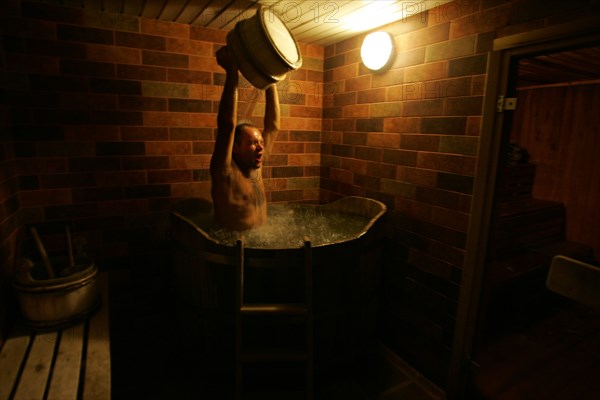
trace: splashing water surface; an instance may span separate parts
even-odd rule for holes
[[[320,246],[345,241],[355,238],[365,232],[370,219],[362,216],[342,213],[332,210],[319,210],[315,207],[305,206],[280,206],[274,205],[269,208],[268,222],[264,225],[244,232],[220,229],[216,226],[212,217],[194,218],[194,222],[214,239],[225,245],[234,245],[238,239],[243,238],[245,247],[270,249],[303,247],[305,237],[310,241],[312,246]]]

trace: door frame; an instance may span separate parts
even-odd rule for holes
[[[459,399],[464,397],[470,380],[477,368],[472,359],[476,339],[483,283],[486,272],[487,249],[494,202],[496,181],[503,137],[510,128],[510,115],[496,110],[498,96],[513,96],[516,92],[515,81],[511,78],[517,73],[519,58],[554,52],[600,42],[600,16],[593,16],[588,18],[528,32],[495,39],[493,43],[493,50],[489,53],[487,69],[486,89],[482,113],[482,122],[477,165],[472,197],[471,216],[469,224],[461,288],[458,305],[451,358],[447,383],[447,399]]]

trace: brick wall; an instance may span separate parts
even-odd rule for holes
[[[13,7],[3,21],[4,105],[8,106],[15,154],[15,174],[10,181],[18,191],[20,227],[36,226],[50,248],[60,251],[66,224],[75,233],[86,237],[90,254],[105,268],[145,267],[164,264],[166,255],[165,234],[168,222],[167,211],[173,200],[186,197],[210,198],[209,163],[214,141],[218,105],[225,75],[214,59],[215,51],[225,44],[227,32],[179,24],[24,1],[11,1]],[[265,171],[268,201],[318,202],[319,197],[319,162],[322,98],[321,94],[323,49],[317,46],[302,45],[305,66],[278,85],[282,107],[282,131]],[[241,80],[239,116],[251,119],[262,127],[263,94]],[[16,201],[14,194],[3,200]]]
[[[327,47],[325,51],[325,78],[327,91],[324,100],[324,124],[322,154],[322,187],[326,197],[358,195],[376,198],[388,204],[388,236],[390,240],[386,285],[386,313],[383,338],[388,344],[429,373],[432,366],[449,359],[454,317],[458,297],[476,160],[489,37],[475,33],[464,35],[453,34],[450,20],[435,21],[432,13],[409,18],[385,27],[395,38],[397,54],[390,70],[372,74],[360,61],[361,36]]]
[[[380,73],[371,73],[360,61],[361,35],[327,47],[325,51],[325,72],[321,185],[324,202],[346,195],[358,195],[376,198],[388,204],[387,224],[389,244],[384,282],[384,307],[382,322],[382,338],[384,342],[432,380],[444,387],[451,354],[476,168],[488,58],[494,38],[527,31],[585,16],[581,9],[534,1],[503,2],[492,1],[456,1],[381,28],[394,36],[397,54],[391,69]]]

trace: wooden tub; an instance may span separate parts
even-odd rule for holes
[[[377,299],[380,285],[380,271],[383,241],[383,233],[378,222],[387,209],[383,203],[368,198],[347,197],[325,205],[269,205],[269,219],[279,212],[296,214],[317,213],[325,218],[325,225],[330,217],[338,222],[346,218],[357,218],[363,222],[344,238],[337,237],[331,244],[314,242],[310,248],[313,274],[314,342],[314,361],[316,369],[342,365],[373,349],[375,342]],[[226,365],[231,362],[234,347],[233,326],[235,303],[235,268],[226,268],[207,259],[205,255],[217,253],[230,256],[233,244],[221,243],[211,235],[205,225],[211,219],[212,205],[201,200],[188,199],[175,206],[171,214],[171,224],[174,253],[173,271],[174,275],[174,290],[178,312],[179,328],[190,354],[201,356]],[[302,277],[292,273],[263,281],[259,275],[246,277],[247,296],[263,302],[262,297],[280,297],[293,296]],[[283,264],[294,261],[301,254],[302,236],[297,246],[264,248],[255,247],[250,243],[244,247],[243,255],[246,260],[280,260]],[[306,231],[305,236],[311,237],[311,233]]]

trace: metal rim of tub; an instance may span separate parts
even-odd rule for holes
[[[366,217],[365,212],[371,210],[365,210],[364,205],[364,201],[373,206],[371,208],[377,210],[373,214],[368,216],[369,220],[362,231],[355,236],[329,242],[322,244],[312,244],[312,248],[317,248],[335,245],[357,239],[365,235],[381,218],[387,211],[387,207],[383,202],[370,198],[358,196],[346,196],[326,204],[312,206],[313,207],[325,209],[339,207],[341,203],[344,209],[348,214],[361,215]],[[177,209],[172,209],[171,214],[183,221],[198,233],[206,240],[217,245],[224,245],[220,241],[203,230],[198,227],[195,222],[185,215],[186,213]],[[250,246],[243,246],[249,250],[265,250],[259,247],[257,248]],[[301,205],[289,204],[286,206],[311,206],[306,204]],[[269,250],[280,250],[286,248],[269,248]]]

